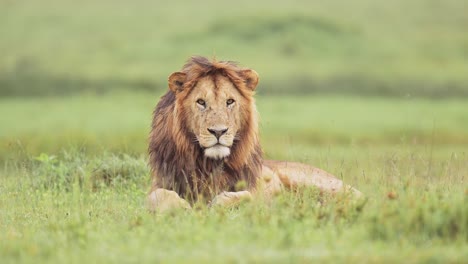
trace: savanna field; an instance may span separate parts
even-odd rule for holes
[[[166,1],[84,1],[80,2],[47,0],[39,2],[6,0],[0,3],[0,263],[310,263],[466,263],[468,256],[468,37],[468,6],[462,0],[438,1],[289,1],[239,1],[225,4],[215,1],[178,3]],[[193,210],[151,215],[145,208],[145,200],[150,184],[146,150],[152,110],[167,88],[167,76],[178,70],[191,54],[238,61],[260,73],[260,82],[256,97],[260,120],[261,139],[266,158],[304,162],[326,170],[365,193],[365,199],[357,200],[343,195],[333,196],[321,195],[314,188],[285,192],[270,201],[246,202],[235,208],[209,208],[203,204],[196,204]]]

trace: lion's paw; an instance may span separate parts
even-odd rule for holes
[[[185,200],[181,198],[176,192],[164,189],[157,189],[153,191],[148,195],[148,207],[150,211],[156,212],[162,212],[175,209],[191,209],[190,204]]]

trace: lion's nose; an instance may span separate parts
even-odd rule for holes
[[[228,131],[228,128],[222,129],[212,129],[208,128],[208,131],[212,134],[218,139]]]

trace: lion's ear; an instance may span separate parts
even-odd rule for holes
[[[186,74],[182,72],[175,72],[170,75],[168,80],[169,88],[174,92],[176,92],[181,91],[186,80]]]
[[[244,80],[245,83],[247,87],[253,91],[256,89],[259,79],[257,72],[251,69],[241,70],[240,74]]]

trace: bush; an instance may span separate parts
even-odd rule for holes
[[[30,169],[32,172],[32,184],[37,188],[71,191],[73,184],[78,184],[80,189],[87,188],[94,191],[98,190],[104,187],[120,188],[124,188],[129,185],[138,185],[145,186],[149,178],[145,158],[140,158],[132,157],[126,154],[105,154],[101,157],[87,158],[81,153],[72,153],[64,152],[60,156],[50,155],[43,153],[37,157],[33,158],[34,162]]]

